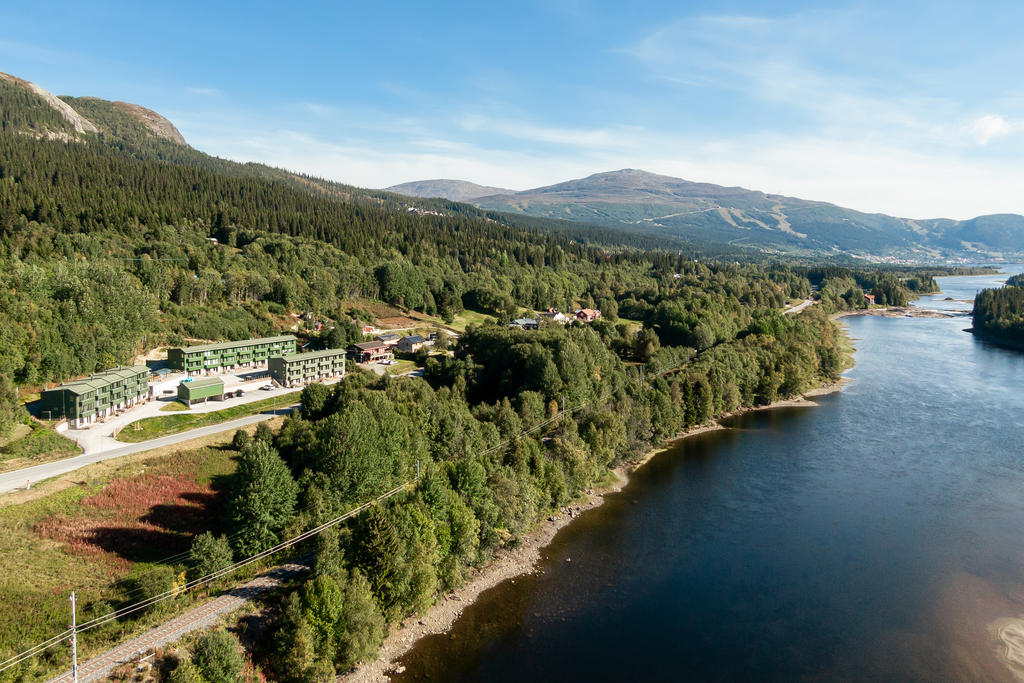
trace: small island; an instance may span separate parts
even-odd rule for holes
[[[1008,279],[1003,288],[984,289],[976,295],[974,306],[972,332],[987,341],[1016,349],[1024,350],[1024,274],[1018,274]]]

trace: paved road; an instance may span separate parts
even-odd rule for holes
[[[4,493],[25,487],[27,481],[34,485],[38,482],[71,472],[91,464],[123,456],[179,443],[196,438],[233,430],[273,418],[275,413],[260,413],[213,425],[133,444],[129,444],[101,452],[81,455],[0,474],[0,493]],[[297,406],[293,406],[277,410],[278,415],[287,412]]]
[[[817,303],[816,300],[811,299],[807,299],[802,303],[791,308],[787,309],[783,311],[783,315],[786,315],[796,313],[811,305]]]
[[[134,661],[139,655],[155,648],[175,642],[187,633],[213,625],[223,615],[237,610],[250,600],[262,593],[277,587],[287,580],[310,569],[305,559],[282,565],[231,591],[183,614],[80,665],[78,680],[82,683],[105,680],[111,671],[125,662]],[[70,671],[52,679],[48,683],[71,683],[72,676]]]

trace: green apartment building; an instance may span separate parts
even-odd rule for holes
[[[220,401],[224,399],[224,384],[222,378],[214,377],[183,382],[178,385],[177,394],[178,400],[187,405],[214,400]]]
[[[267,362],[268,358],[296,353],[296,337],[292,335],[277,336],[230,342],[224,342],[168,349],[168,366],[173,369],[185,371],[189,376],[206,372],[219,372],[239,367],[253,367]]]
[[[106,417],[115,411],[127,408],[147,399],[149,394],[149,369],[144,365],[119,367],[43,391],[41,395],[41,414],[49,419],[65,417],[72,428],[83,428],[92,424],[98,419]]]
[[[345,373],[346,349],[329,349],[325,350],[269,358],[268,365],[271,378],[283,387],[291,387],[308,383],[323,379],[344,377]]]

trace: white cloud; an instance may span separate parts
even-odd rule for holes
[[[181,130],[202,150],[243,161],[259,161],[364,187],[380,187],[425,178],[459,178],[487,185],[524,189],[626,167],[719,184],[836,203],[853,209],[916,218],[965,218],[997,212],[1024,213],[1024,169],[1019,164],[1021,135],[999,146],[985,143],[1024,128],[1024,98],[985,102],[956,97],[941,74],[890,65],[889,53],[874,54],[884,39],[861,29],[876,19],[851,12],[814,11],[781,18],[734,16],[703,17],[664,26],[621,53],[654,77],[653,97],[675,87],[683,94],[678,123],[642,114],[673,98],[645,99],[628,90],[629,101],[618,112],[612,107],[599,118],[564,118],[522,110],[523,102],[506,103],[491,90],[455,110],[442,98],[389,85],[389,91],[410,103],[401,113],[340,108],[332,116],[332,125],[297,133],[280,130],[299,126],[283,120],[239,125],[242,115]],[[725,115],[721,126],[715,117],[724,105],[749,110],[744,116]],[[859,68],[862,61],[874,59],[873,68]],[[726,100],[704,108],[704,100]],[[986,110],[1006,114],[978,116]]]
[[[398,139],[389,144],[376,140],[341,144],[299,132],[276,130],[240,130],[236,127],[213,132],[207,137],[194,136],[198,149],[241,161],[258,161],[362,187],[385,187],[402,182],[431,178],[454,178],[521,190],[629,166],[688,179],[824,201],[859,210],[917,218],[968,218],[987,213],[1024,212],[1019,193],[1022,176],[1012,158],[1001,162],[947,158],[939,154],[917,153],[879,143],[808,136],[792,137],[758,133],[726,140],[701,140],[634,130],[625,147],[594,145],[567,156],[561,147],[512,149],[445,139]]]
[[[986,145],[992,138],[1009,134],[1011,131],[1011,126],[1002,116],[996,115],[986,115],[976,119],[973,123],[972,128],[975,138],[979,145]]]

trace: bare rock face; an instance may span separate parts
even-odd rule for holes
[[[136,104],[117,101],[112,103],[117,108],[141,121],[154,135],[178,144],[187,145],[186,140],[174,125],[166,118],[154,111]]]
[[[16,84],[29,89],[40,97],[48,104],[62,115],[74,128],[77,133],[83,133],[87,132],[98,133],[98,128],[92,122],[82,116],[66,103],[38,85],[10,75],[0,71],[0,79]]]

